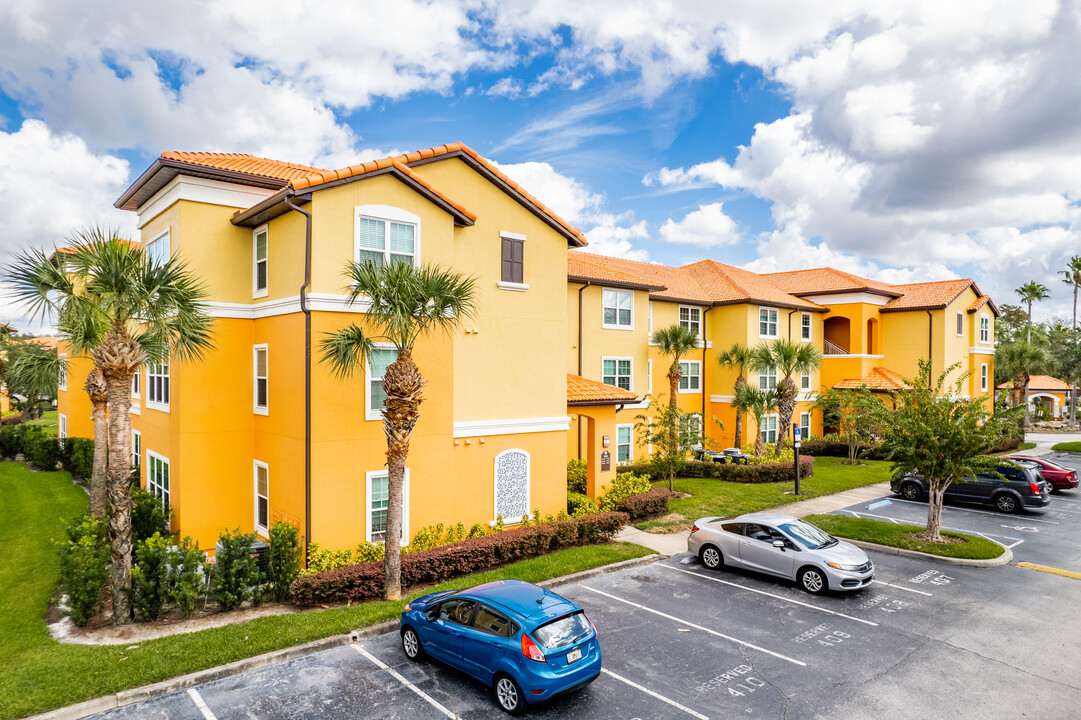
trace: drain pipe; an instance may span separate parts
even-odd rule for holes
[[[285,202],[287,206],[305,216],[305,252],[304,281],[300,288],[300,307],[305,317],[305,423],[304,447],[305,451],[304,469],[305,503],[305,567],[307,562],[312,535],[311,526],[312,522],[311,517],[311,436],[311,312],[308,306],[308,292],[311,282],[312,230],[312,215],[291,201],[291,197],[285,196]]]
[[[701,316],[701,337],[703,346],[702,351],[702,358],[700,378],[701,388],[701,398],[702,412],[701,429],[704,437],[706,406],[706,384],[705,380],[706,376],[707,357],[706,320],[706,316],[713,306],[709,306],[704,309]]]
[[[925,310],[928,316],[929,325],[928,328],[928,380],[929,386],[932,381],[933,373],[933,359],[932,355],[933,339],[933,315],[931,310]]]
[[[583,291],[591,285],[591,281],[585,281],[585,283],[578,292],[578,365],[577,374],[582,377],[583,353],[582,343],[583,341]],[[579,413],[577,433],[577,459],[582,460],[581,419],[581,414]]]

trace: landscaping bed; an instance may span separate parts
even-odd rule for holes
[[[932,543],[917,537],[925,532],[925,526],[898,524],[870,519],[838,515],[815,514],[802,518],[835,536],[903,549],[912,550],[944,557],[971,559],[991,559],[1001,556],[1005,551],[1004,547],[984,538],[955,532],[941,532],[948,539],[942,543]]]
[[[747,484],[794,482],[795,476],[793,461],[747,465],[690,460],[685,462],[676,474],[676,478],[709,478],[736,483]],[[621,466],[621,471],[647,475],[655,482],[668,479],[658,474],[654,467],[648,464]],[[801,454],[800,463],[801,478],[809,477],[815,472],[815,457]]]
[[[1052,446],[1052,450],[1064,452],[1081,452],[1081,442],[1065,442],[1063,443],[1059,443]],[[1030,445],[1034,447],[1035,443]]]

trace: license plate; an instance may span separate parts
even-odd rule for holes
[[[581,649],[576,649],[571,652],[567,654],[567,662],[570,663],[576,662],[582,658],[582,653]]]

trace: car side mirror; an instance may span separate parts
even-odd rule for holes
[[[773,546],[784,551],[786,545],[783,540],[774,540],[772,543]]]
[[[437,613],[434,609],[425,614],[426,620],[430,623],[434,622],[437,618]]]

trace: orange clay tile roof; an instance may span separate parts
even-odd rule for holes
[[[37,344],[49,349],[53,349],[57,348],[58,342],[58,338],[54,336],[41,336],[37,337],[31,338],[26,341]]]
[[[596,281],[637,289],[650,290],[664,290],[665,286],[626,272],[595,262],[591,262],[588,258],[592,257],[583,253],[568,252],[568,279]]]
[[[912,389],[904,377],[897,373],[881,367],[875,367],[863,379],[845,379],[836,383],[832,388],[839,389],[857,389],[864,387],[873,391],[882,391],[905,390]]]
[[[162,153],[161,157],[182,162],[289,181],[304,177],[310,174],[322,172],[321,169],[304,165],[253,156],[248,154],[230,153],[184,152],[167,151]]]
[[[634,393],[609,385],[572,374],[567,374],[567,391],[568,405],[591,405],[618,404],[635,402],[639,399]]]
[[[825,267],[805,270],[763,274],[762,276],[787,292],[801,296],[808,295],[860,291],[870,291],[895,297],[901,295],[900,291],[886,283],[867,279],[832,268]]]
[[[82,245],[73,245],[71,246],[61,247],[55,249],[55,253],[70,255],[78,252],[80,248],[85,247]],[[130,246],[136,248],[141,247],[141,243],[137,241],[120,239]]]
[[[507,176],[494,165],[462,142],[456,142],[422,150],[415,151],[398,156],[394,159],[408,165],[436,159],[443,156],[458,153],[462,153],[470,158],[514,192],[519,194],[526,201],[552,220],[583,246],[587,244],[587,240],[578,228],[567,222],[530,194]]]
[[[1044,375],[1034,375],[1030,377],[1029,386],[1029,390],[1046,390],[1062,392],[1071,390],[1070,384],[1053,377]],[[1003,383],[998,386],[999,389],[1008,389],[1012,387],[1012,380]]]
[[[967,288],[975,285],[972,279],[958,279],[952,280],[893,286],[904,295],[889,302],[882,308],[883,312],[898,310],[931,309],[944,307],[953,301]]]

